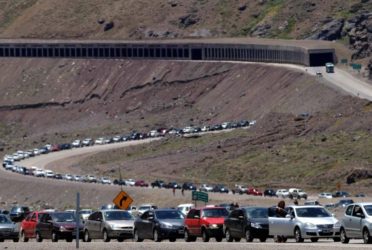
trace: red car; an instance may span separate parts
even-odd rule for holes
[[[35,238],[36,236],[36,225],[39,220],[40,217],[43,212],[39,212],[35,211],[28,214],[25,219],[21,222],[20,229],[20,237],[21,241],[26,242],[28,242],[29,238]]]
[[[248,195],[261,196],[264,194],[260,191],[252,187],[250,188],[248,188],[247,193]]]
[[[197,237],[202,237],[203,242],[209,242],[210,237],[214,237],[218,242],[222,241],[224,236],[223,229],[224,221],[227,217],[229,213],[225,208],[219,207],[206,207],[204,208],[198,208],[192,209],[188,212],[187,216],[184,221],[185,227],[185,241],[189,242],[196,241]]]
[[[142,187],[147,187],[150,185],[148,184],[143,180],[138,180],[135,182],[135,186]]]

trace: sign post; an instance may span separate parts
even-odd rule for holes
[[[195,207],[198,200],[204,202],[205,204],[208,203],[209,200],[208,193],[199,191],[192,191],[192,200],[195,201]]]
[[[113,203],[120,209],[127,210],[131,204],[132,204],[133,200],[126,192],[122,191],[114,198]]]

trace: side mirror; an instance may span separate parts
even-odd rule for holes
[[[195,219],[199,219],[201,217],[197,215],[194,216]]]
[[[239,220],[243,220],[244,218],[245,217],[241,215],[239,216],[238,217]]]
[[[295,217],[293,215],[289,214],[288,214],[284,217],[286,218],[293,219]]]
[[[149,222],[150,221],[154,220],[154,218],[155,217],[151,216],[149,217],[148,218]]]
[[[97,221],[102,221],[102,218],[97,218]]]
[[[357,215],[356,216],[361,218],[365,218],[364,214],[359,212],[355,214]]]

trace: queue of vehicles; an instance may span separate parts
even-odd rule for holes
[[[127,239],[131,239],[138,242],[148,239],[158,242],[165,240],[173,242],[179,239],[183,239],[187,242],[193,242],[199,238],[206,243],[213,237],[218,243],[225,238],[227,242],[239,242],[242,238],[251,243],[255,238],[264,243],[268,238],[282,237],[286,242],[288,238],[292,238],[297,242],[308,240],[315,243],[320,239],[332,239],[336,242],[348,243],[350,239],[362,239],[365,244],[372,244],[372,203],[361,202],[351,204],[346,208],[343,217],[339,220],[324,207],[317,205],[291,205],[285,208],[285,216],[279,216],[275,207],[268,207],[249,206],[226,208],[219,205],[210,205],[203,207],[196,207],[192,204],[182,204],[176,208],[159,208],[153,204],[144,204],[138,207],[147,207],[142,213],[135,213],[131,210],[121,210],[110,207],[95,211],[84,209],[79,215],[81,219],[77,226],[76,211],[58,211],[51,209],[31,212],[29,208],[23,210],[23,220],[17,224],[11,220],[8,214],[0,214],[0,242],[9,239],[15,242],[21,241],[26,242],[32,239],[41,242],[46,239],[56,242],[60,240],[72,241],[78,232],[81,239],[86,242],[96,239],[102,239],[105,243],[113,239],[121,242]],[[184,207],[188,208],[186,214],[182,212]]]

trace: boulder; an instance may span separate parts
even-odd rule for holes
[[[307,39],[314,40],[326,40],[331,41],[335,40],[340,39],[344,24],[344,19],[333,19],[322,26],[322,28],[314,34],[307,38]]]
[[[246,10],[247,6],[247,4],[241,4],[238,6],[238,10],[241,11],[242,11]]]
[[[179,20],[179,27],[184,29],[189,27],[190,26],[195,24],[200,21],[200,19],[196,14],[192,13],[193,14],[188,14],[180,17]]]
[[[207,37],[211,37],[212,35],[211,31],[208,29],[200,29],[196,30],[192,33],[189,35],[192,37],[199,37],[203,38]]]
[[[104,27],[104,31],[106,31],[110,30],[114,27],[114,23],[115,22],[111,21],[107,23],[106,23]]]
[[[269,32],[271,28],[271,25],[269,24],[264,24],[256,26],[252,32],[251,31],[251,36],[258,37],[262,37],[266,36]]]
[[[178,1],[176,0],[169,0],[168,3],[171,7],[175,7],[178,6]]]

